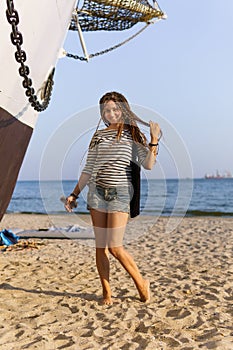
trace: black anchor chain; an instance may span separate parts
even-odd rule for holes
[[[19,17],[18,13],[15,9],[13,0],[7,0],[7,5],[6,16],[9,23],[12,27],[12,31],[10,35],[12,44],[16,47],[15,58],[18,63],[20,63],[19,73],[23,78],[22,84],[25,89],[25,93],[31,105],[35,110],[39,112],[44,111],[48,107],[51,96],[53,85],[54,84],[53,79],[55,68],[53,68],[46,82],[43,87],[41,95],[43,102],[39,102],[34,89],[32,86],[32,81],[29,76],[30,71],[29,67],[25,63],[27,58],[26,53],[22,48],[23,41],[23,37],[19,30],[18,31]]]

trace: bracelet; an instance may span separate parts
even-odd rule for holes
[[[155,146],[153,147],[157,146],[156,147],[160,144],[159,143],[153,144],[154,143],[149,143],[150,148],[151,147]]]
[[[78,195],[77,195],[73,192],[69,195],[72,196],[76,199],[78,199]]]

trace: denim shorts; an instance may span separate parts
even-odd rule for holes
[[[109,188],[102,187],[98,185],[90,185],[87,197],[87,210],[94,209],[109,212],[114,212],[116,211],[130,213],[130,206],[131,194],[130,187],[126,186],[113,187]]]

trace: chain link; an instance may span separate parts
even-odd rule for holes
[[[20,63],[19,73],[23,80],[22,84],[25,89],[25,93],[31,105],[35,110],[39,112],[44,111],[48,107],[51,96],[53,85],[54,84],[53,79],[55,69],[54,67],[42,89],[42,98],[43,102],[39,102],[34,89],[32,86],[32,81],[29,77],[30,69],[25,63],[27,58],[26,53],[21,47],[23,43],[23,37],[19,30],[17,26],[19,23],[19,17],[18,13],[15,9],[13,0],[7,0],[7,5],[6,16],[8,21],[12,28],[12,31],[10,35],[11,41],[14,46],[16,46],[15,58],[18,63]]]
[[[146,25],[137,32],[125,40],[111,47],[101,51],[95,53],[88,56],[89,59],[95,57],[99,56],[112,51],[122,46],[130,41],[143,32],[152,22],[148,22]],[[74,59],[84,61],[88,61],[88,59],[87,58],[82,56],[76,55],[70,53],[66,53],[66,56]]]

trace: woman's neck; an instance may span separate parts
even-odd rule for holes
[[[119,126],[119,124],[110,124],[107,128],[107,130],[118,130]]]
[[[119,128],[121,124],[119,123],[115,124],[111,124],[105,129],[108,130],[118,130],[118,128]],[[126,130],[124,129],[128,129],[126,125],[124,125],[123,129]]]

